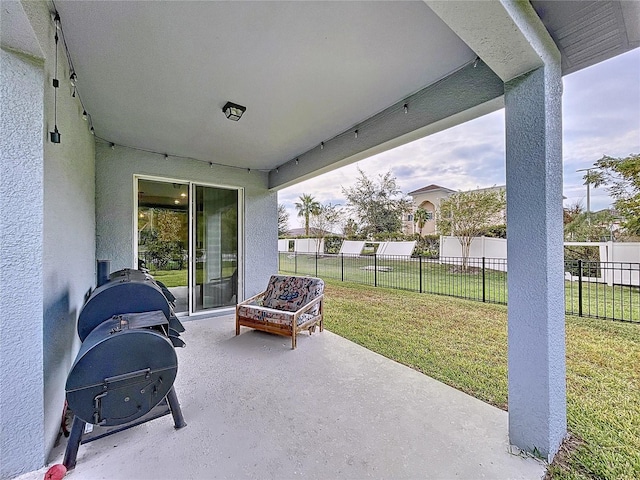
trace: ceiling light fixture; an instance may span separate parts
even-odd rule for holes
[[[227,102],[224,106],[222,110],[228,120],[238,121],[242,116],[246,110],[246,107],[231,102]]]

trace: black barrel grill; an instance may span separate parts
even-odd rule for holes
[[[185,328],[173,312],[174,297],[165,286],[146,273],[138,270],[123,269],[99,281],[99,286],[91,294],[80,312],[77,329],[82,344],[67,379],[66,388],[67,405],[75,415],[63,463],[68,470],[75,467],[79,445],[170,413],[173,415],[175,428],[186,426],[173,385],[178,367],[175,347],[186,345],[179,337]],[[87,424],[94,425],[88,433]]]

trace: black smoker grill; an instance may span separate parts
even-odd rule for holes
[[[175,299],[165,286],[146,273],[136,270],[126,269],[111,274],[106,282],[93,291],[80,313],[78,321],[78,335],[83,342],[68,376],[66,386],[67,403],[74,416],[73,423],[63,463],[68,470],[75,467],[79,445],[167,414],[172,413],[176,429],[186,425],[184,421],[173,385],[177,372],[177,357],[174,347],[186,345],[178,336],[185,329],[174,313],[172,304]],[[89,433],[86,424],[94,425]]]

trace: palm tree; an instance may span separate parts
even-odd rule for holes
[[[298,213],[298,217],[304,217],[305,221],[305,236],[309,237],[309,220],[311,215],[315,215],[319,214],[321,206],[319,202],[314,199],[314,197],[308,194],[303,194],[298,198],[302,201],[294,203]]]
[[[422,230],[424,227],[429,217],[427,210],[426,210],[422,208],[418,208],[414,216],[414,220],[418,227],[418,233],[421,238],[422,235]]]

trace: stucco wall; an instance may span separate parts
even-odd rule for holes
[[[214,166],[199,160],[170,157],[119,146],[113,148],[105,142],[96,142],[96,184],[97,258],[111,260],[111,271],[133,266],[134,235],[133,230],[134,198],[134,175],[143,175],[229,187],[244,187],[244,295],[249,297],[265,288],[269,276],[277,271],[277,194],[267,191],[267,177],[266,173],[242,169]]]
[[[42,445],[44,426],[41,416],[43,411],[42,387],[43,383],[42,360],[43,351],[42,314],[43,287],[42,283],[43,171],[42,143],[44,69],[42,64],[14,53],[0,50],[0,89],[1,126],[0,145],[0,284],[0,309],[2,313],[0,342],[0,478],[8,478],[14,474],[40,467],[44,462],[44,449]]]
[[[2,253],[0,263],[3,320],[0,350],[2,354],[2,409],[1,413],[2,447],[0,477],[4,478],[43,466],[59,432],[65,394],[64,385],[78,346],[76,319],[86,294],[95,284],[95,165],[94,139],[81,115],[82,108],[77,98],[71,96],[70,75],[63,48],[59,44],[57,76],[54,67],[55,52],[54,29],[46,2],[26,2],[19,13],[45,58],[35,62],[14,52],[2,52],[2,131],[8,133],[2,136],[2,198],[11,200],[2,204]],[[49,133],[54,127],[54,75],[60,80],[57,96],[57,126],[62,135],[60,144],[50,143]]]

